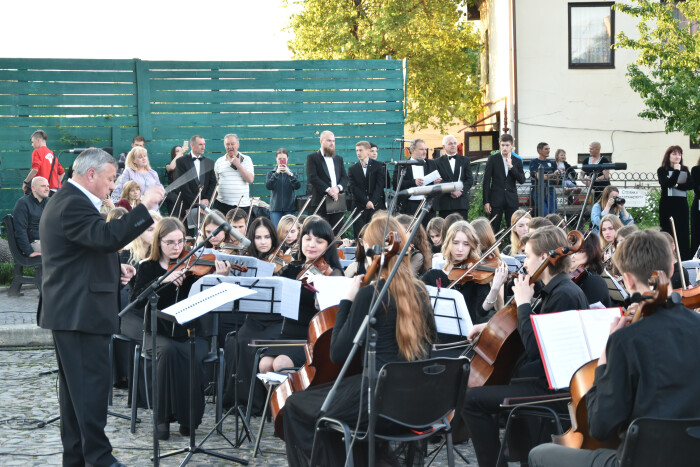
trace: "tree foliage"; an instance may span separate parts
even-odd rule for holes
[[[619,10],[639,19],[638,28],[639,37],[634,39],[623,33],[618,34],[616,47],[639,51],[640,55],[635,63],[628,65],[627,72],[632,89],[642,97],[646,107],[638,116],[652,120],[664,120],[666,132],[679,131],[696,138],[700,131],[700,34],[696,33],[700,17],[700,0],[690,0],[678,2],[660,2],[656,0],[634,0],[628,4],[618,3],[614,6]],[[673,13],[675,6],[685,19],[679,20],[679,15]]]
[[[472,24],[466,21],[466,0],[288,0],[302,8],[300,12],[291,16],[289,27],[295,35],[288,45],[295,59],[383,59],[389,56],[395,59],[407,59],[406,98],[406,123],[422,129],[430,125],[443,129],[457,118],[464,121],[472,120],[480,111],[481,93],[479,82],[479,37]]]

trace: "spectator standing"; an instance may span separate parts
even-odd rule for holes
[[[693,182],[688,169],[683,163],[683,155],[681,146],[670,146],[666,151],[662,160],[662,164],[657,171],[658,180],[661,186],[661,195],[659,203],[659,218],[661,230],[673,235],[670,218],[673,217],[678,239],[678,245],[682,261],[691,257],[689,238],[689,215],[687,201],[687,190],[693,189]]]
[[[238,207],[247,213],[252,209],[250,197],[250,185],[254,179],[254,166],[250,157],[239,152],[240,143],[237,134],[227,134],[224,138],[226,154],[218,159],[215,164],[214,169],[218,186],[217,197],[213,208],[225,213]]]
[[[266,180],[266,188],[271,191],[270,202],[270,217],[273,225],[277,227],[279,222],[282,217],[288,214],[294,214],[296,210],[296,202],[295,190],[300,189],[300,183],[297,177],[297,174],[291,171],[288,166],[289,154],[285,148],[279,148],[276,154],[277,168],[268,172]]]
[[[463,182],[463,189],[442,195],[439,199],[440,216],[444,218],[453,213],[459,213],[465,220],[468,219],[469,203],[469,192],[473,184],[473,178],[470,161],[469,159],[457,153],[458,146],[456,138],[451,135],[446,135],[443,139],[443,147],[446,153],[437,160],[436,165],[443,183]]]
[[[24,181],[24,190],[27,195],[31,192],[30,184],[32,179],[36,176],[42,177],[48,181],[50,190],[50,196],[60,188],[65,172],[58,159],[54,156],[53,151],[47,147],[46,142],[48,137],[45,131],[41,130],[37,130],[32,135],[30,139],[34,150],[32,154],[32,168]]]
[[[121,175],[125,169],[126,165],[126,160],[128,155],[127,151],[120,154],[118,160],[118,165],[117,178],[121,176]],[[131,144],[131,148],[139,147],[144,148],[145,146],[145,138],[141,136],[137,135],[132,140]]]
[[[25,256],[32,257],[37,256],[41,254],[39,227],[41,216],[46,205],[50,191],[48,182],[44,177],[36,176],[31,180],[31,193],[26,195],[19,199],[15,205],[13,212],[13,219],[16,242],[20,250]]]
[[[537,209],[539,205],[539,182],[544,183],[544,190],[543,211],[538,213],[542,218],[550,213],[555,213],[557,209],[556,206],[556,198],[554,189],[554,185],[559,179],[560,173],[557,169],[556,163],[548,158],[550,151],[550,147],[546,142],[542,142],[537,145],[538,158],[531,161],[529,168],[532,185],[532,198]],[[539,168],[543,167],[543,180],[539,181]]]
[[[142,193],[144,193],[153,186],[162,186],[156,171],[151,168],[148,157],[147,149],[137,146],[130,150],[126,158],[126,167],[116,183],[116,186],[111,197],[113,203],[118,203],[122,196],[122,192],[126,183],[133,180],[137,183]]]
[[[326,194],[330,200],[337,201],[344,194],[349,182],[342,157],[335,153],[335,137],[333,133],[327,130],[322,132],[320,137],[321,149],[307,156],[307,176],[311,189],[312,200],[309,208],[312,213]],[[345,216],[345,210],[338,212],[328,213],[326,203],[318,211],[318,215],[327,220],[333,228]],[[334,230],[336,234],[342,226],[338,225]]]
[[[690,253],[695,257],[698,256],[697,252],[700,247],[700,157],[697,163],[691,170],[691,177],[693,185],[694,195],[694,200],[691,209],[691,229],[692,233]]]

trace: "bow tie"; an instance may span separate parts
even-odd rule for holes
[[[202,158],[202,156],[195,156],[193,155],[192,157],[193,161],[196,160],[201,160]]]
[[[448,160],[453,160],[455,159],[457,155],[450,155],[452,156],[448,156]]]

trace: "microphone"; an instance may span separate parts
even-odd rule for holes
[[[454,182],[450,183],[443,183],[431,186],[424,186],[411,188],[399,191],[396,196],[436,195],[437,194],[451,193],[455,191],[459,191],[463,189],[463,182]]]
[[[603,164],[583,164],[579,165],[571,166],[572,169],[580,169],[586,171],[593,171],[616,170],[627,170],[627,163],[605,163]]]
[[[78,154],[83,152],[84,151],[88,149],[86,148],[73,148],[75,149],[71,149],[64,151],[68,153],[74,153],[72,154],[78,153]]]
[[[251,243],[249,239],[242,234],[236,229],[235,229],[222,217],[217,213],[200,203],[198,203],[198,206],[203,209],[206,213],[212,217],[213,222],[220,227],[224,231],[228,234],[232,236],[244,247],[248,247]]]
[[[389,164],[396,165],[421,165],[425,162],[423,161],[412,159],[407,159],[405,160],[393,161],[389,162]]]
[[[395,138],[394,140],[395,142],[399,141],[408,142],[415,142],[415,140],[411,140],[400,138]]]

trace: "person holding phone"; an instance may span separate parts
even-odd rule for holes
[[[276,154],[277,167],[267,173],[266,188],[271,191],[270,202],[270,218],[274,226],[277,227],[279,220],[285,215],[290,214],[294,215],[296,211],[295,200],[296,202],[295,190],[300,189],[300,183],[296,174],[290,170],[288,166],[289,154],[285,148],[279,148]]]

